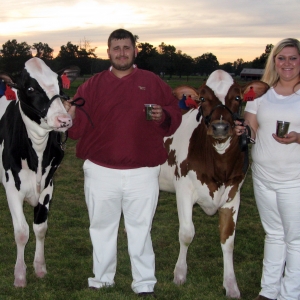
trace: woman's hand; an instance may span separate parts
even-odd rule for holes
[[[240,121],[236,120],[235,122],[234,120],[235,125],[234,129],[237,136],[239,136],[243,134],[246,130],[246,127],[244,126],[248,125],[244,123],[248,123],[246,121],[243,123]]]
[[[300,144],[300,133],[294,132],[296,131],[291,131],[291,132],[287,134],[282,138],[278,137],[276,134],[272,134],[273,138],[278,142],[282,144],[287,144],[296,143]]]

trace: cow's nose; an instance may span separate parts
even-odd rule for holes
[[[60,125],[60,127],[66,127],[71,126],[72,122],[72,119],[69,117],[58,117],[57,119]]]
[[[212,126],[214,133],[222,134],[226,134],[227,133],[229,129],[229,125],[225,123],[216,123],[212,124]]]

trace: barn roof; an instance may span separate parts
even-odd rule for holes
[[[264,69],[255,69],[245,68],[241,71],[240,76],[262,76],[264,72]]]

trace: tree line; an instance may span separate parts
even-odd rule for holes
[[[264,52],[260,56],[249,62],[245,62],[242,58],[238,58],[236,61],[219,64],[217,57],[212,53],[207,52],[195,58],[193,58],[179,50],[173,45],[168,45],[163,42],[157,48],[148,43],[137,43],[138,53],[135,62],[139,68],[148,70],[160,75],[170,78],[174,75],[180,76],[201,75],[207,76],[216,69],[222,69],[232,74],[239,75],[243,68],[254,68],[263,69],[269,54],[273,47],[273,44],[267,44]],[[0,50],[0,70],[13,74],[21,70],[27,60],[35,56],[43,59],[48,66],[55,71],[71,65],[77,65],[81,70],[81,75],[87,75],[100,72],[109,68],[110,64],[109,60],[98,58],[95,52],[97,48],[90,48],[90,42],[85,39],[76,45],[68,41],[66,45],[62,45],[56,57],[53,57],[54,51],[47,43],[40,42],[29,45],[25,42],[18,43],[16,39],[6,41]],[[135,36],[137,42],[139,36]]]

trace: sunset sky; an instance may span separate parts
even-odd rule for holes
[[[251,61],[263,53],[267,44],[275,44],[280,40],[287,37],[300,38],[300,0],[180,0],[139,0],[116,1],[106,0],[68,0],[64,1],[50,0],[35,1],[29,0],[11,0],[1,1],[0,20],[0,47],[9,40],[16,39],[18,43],[25,42],[31,45],[38,42],[47,43],[54,51],[55,57],[62,46],[69,42],[78,45],[85,40],[89,41],[91,48],[97,47],[96,53],[99,58],[108,58],[106,53],[108,36],[114,29],[124,28],[139,36],[138,42],[149,43],[156,47],[163,42],[167,45],[171,45],[194,58],[208,52],[213,53],[221,64],[241,58],[245,61]]]

